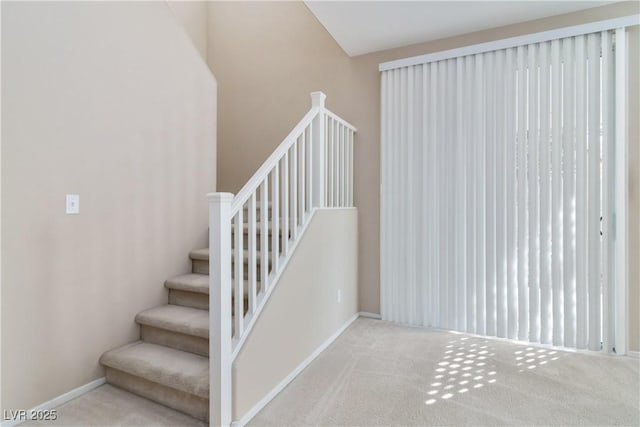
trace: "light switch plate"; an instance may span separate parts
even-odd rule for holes
[[[67,194],[66,197],[66,214],[79,214],[79,195],[77,194]]]

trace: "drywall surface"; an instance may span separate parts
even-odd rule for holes
[[[510,37],[611,18],[639,12],[640,3],[629,1],[557,16],[395,49],[349,58],[302,3],[292,2],[217,2],[209,4],[208,61],[218,80],[220,89],[219,134],[219,155],[218,182],[221,190],[237,192],[310,107],[308,92],[322,89],[327,95],[327,107],[358,127],[355,141],[354,200],[359,210],[359,310],[379,313],[379,271],[380,99],[379,63],[412,56]],[[630,228],[630,286],[630,325],[636,330],[634,348],[638,350],[638,321],[640,274],[639,228],[640,208],[638,189],[638,133],[630,128],[630,154],[637,153],[630,158],[630,221],[637,221]],[[637,98],[630,97],[629,117],[639,117]],[[630,63],[638,65],[638,49],[630,49]],[[632,29],[630,44],[637,47],[638,31]],[[637,126],[637,121],[630,120],[630,126]]]
[[[354,209],[321,209],[316,212],[282,276],[233,365],[233,419],[238,420],[286,377],[351,318],[357,313],[357,233],[358,211]],[[341,302],[337,302],[337,291],[341,290]]]
[[[177,20],[183,27],[191,39],[194,46],[204,61],[206,62],[208,14],[208,3],[205,1],[170,0],[172,1],[167,1]]]
[[[208,65],[214,70],[219,84],[219,108],[218,148],[220,161],[218,167],[218,183],[220,190],[236,193],[267,158],[311,107],[310,93],[319,89],[327,95],[327,107],[346,120],[356,125],[354,111],[365,108],[360,102],[379,102],[372,99],[353,100],[351,66],[352,60],[347,56],[302,2],[211,2],[209,6],[208,49]],[[363,131],[356,134],[355,151],[355,205],[360,208],[359,232],[361,307],[364,311],[378,312],[378,208],[378,188],[377,131],[368,126],[374,118],[361,116],[359,122],[366,125]],[[377,104],[370,106],[377,111]]]
[[[133,316],[140,311],[166,302],[165,278],[189,271],[188,250],[207,244],[207,212],[206,193],[215,189],[216,135],[216,82],[165,2],[2,2],[2,410],[28,409],[103,376],[97,359],[104,351],[139,338]],[[80,215],[65,215],[66,193],[80,194]]]

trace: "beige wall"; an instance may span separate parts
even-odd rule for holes
[[[206,193],[215,188],[215,156],[216,82],[164,2],[73,2],[2,3],[2,409],[28,409],[104,375],[97,359],[104,351],[139,338],[133,316],[141,310],[166,302],[165,278],[189,271],[188,250],[205,245],[207,234]],[[80,193],[80,215],[64,215],[65,193]]]
[[[178,0],[172,1],[166,0],[170,8],[174,14],[177,20],[183,27],[191,39],[194,46],[202,58],[206,61],[207,49],[208,10],[207,8],[208,2],[204,1],[192,1]]]
[[[220,90],[219,132],[219,157],[218,180],[220,189],[236,193],[310,106],[308,93],[313,90],[321,90],[328,94],[327,103],[329,108],[358,127],[355,152],[355,203],[360,212],[359,231],[359,310],[379,313],[379,208],[380,152],[379,129],[380,79],[377,65],[381,62],[488,41],[635,13],[640,7],[639,2],[624,2],[578,12],[351,58],[343,52],[302,2],[274,2],[211,3],[209,9],[208,60],[218,79]],[[635,156],[630,158],[633,184],[630,194],[630,203],[633,209],[629,216],[632,222],[640,216],[638,201],[638,136],[631,131],[630,143]],[[638,268],[634,266],[631,272],[631,324],[636,327],[634,348],[638,350],[638,285],[640,281]],[[638,249],[639,231],[636,223],[634,232],[631,236],[631,265],[640,260]],[[630,117],[638,117],[637,102],[631,102]],[[638,66],[638,53],[637,49],[631,51],[630,61]],[[632,46],[637,46],[638,30],[632,33]]]
[[[239,420],[320,346],[358,312],[357,291],[357,233],[358,211],[354,209],[323,209],[316,212],[273,293],[233,365],[233,420]],[[342,294],[341,303],[336,302],[336,295],[339,288]]]

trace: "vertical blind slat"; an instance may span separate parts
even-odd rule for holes
[[[516,151],[514,142],[516,138],[516,126],[515,122],[516,114],[516,94],[515,85],[516,81],[515,50],[511,48],[506,50],[506,97],[505,104],[507,125],[506,130],[508,140],[506,149],[507,169],[506,194],[507,204],[507,283],[507,302],[508,306],[507,327],[507,337],[514,340],[517,336],[518,316],[518,277],[517,262],[518,258],[517,249],[516,218],[517,207],[516,186],[516,178],[517,174],[516,165]]]
[[[614,310],[613,305],[612,290],[613,244],[612,231],[613,202],[614,189],[611,184],[611,175],[613,171],[613,157],[614,159],[612,132],[614,120],[613,114],[614,96],[614,62],[612,56],[612,37],[608,31],[603,31],[602,36],[602,120],[603,137],[602,142],[602,212],[603,220],[602,224],[603,234],[603,287],[602,291],[603,301],[603,350],[609,353],[613,351],[614,322],[613,317]]]
[[[575,235],[576,277],[575,281],[576,291],[576,337],[575,346],[580,349],[586,348],[588,319],[587,314],[587,277],[586,273],[587,263],[587,223],[586,219],[587,207],[587,177],[586,128],[586,71],[587,66],[586,59],[586,36],[577,36],[576,41],[576,61],[575,65],[576,71],[575,105],[576,111],[575,116],[576,142],[576,229]],[[568,150],[573,151],[569,146]]]
[[[447,75],[446,79],[447,83],[446,89],[448,94],[446,114],[445,113],[444,122],[447,143],[446,146],[446,163],[447,167],[444,171],[445,174],[454,174],[447,179],[443,179],[447,189],[447,199],[445,221],[445,226],[448,234],[451,238],[447,240],[447,252],[445,257],[447,272],[447,283],[455,283],[456,281],[454,266],[456,238],[457,231],[454,224],[455,196],[455,180],[456,172],[454,166],[454,158],[456,141],[455,138],[455,63],[453,58],[446,61]],[[447,327],[451,329],[457,329],[457,318],[455,310],[455,304],[457,296],[457,286],[451,286],[447,285]]]
[[[540,182],[539,193],[540,201],[539,264],[540,300],[540,342],[544,344],[550,344],[552,340],[552,332],[553,314],[551,298],[551,270],[550,266],[551,258],[551,228],[550,181],[549,155],[550,151],[549,140],[550,96],[549,74],[550,72],[548,59],[549,55],[549,43],[541,43],[539,51],[540,57],[539,70],[540,102],[540,114],[539,121],[540,125],[539,150],[539,177]]]
[[[484,88],[484,56],[479,54],[475,56],[476,74],[475,108],[473,116],[475,127],[475,148],[476,168],[475,173],[476,201],[475,206],[477,215],[476,224],[476,334],[486,334],[486,251],[485,202],[485,182],[486,178],[485,171],[485,137],[484,114],[485,110],[483,102],[485,93]]]
[[[496,194],[495,217],[496,252],[496,334],[499,337],[507,337],[507,267],[506,244],[507,235],[506,228],[506,214],[507,152],[506,148],[508,136],[506,131],[505,110],[506,102],[504,85],[505,63],[505,51],[501,50],[496,53],[495,77],[496,81],[495,89],[496,95],[495,110],[496,124],[496,144],[495,148],[496,170],[495,182]]]
[[[529,331],[528,318],[529,314],[528,309],[527,266],[527,215],[526,204],[527,198],[526,173],[526,103],[527,95],[525,61],[525,47],[520,45],[517,49],[517,100],[517,138],[516,142],[518,155],[517,162],[517,210],[518,268],[518,339],[527,340]]]
[[[562,260],[563,246],[562,238],[563,234],[562,175],[561,167],[562,151],[562,87],[561,48],[559,39],[551,42],[551,76],[552,80],[551,87],[552,104],[551,109],[552,113],[551,120],[552,131],[551,140],[552,149],[551,174],[551,191],[552,230],[551,243],[553,303],[553,335],[552,339],[553,345],[559,346],[564,343],[564,302]]]
[[[433,258],[431,248],[432,242],[430,220],[430,201],[433,200],[431,196],[431,171],[429,165],[432,156],[431,147],[432,142],[428,136],[429,128],[429,94],[428,89],[429,82],[428,65],[421,66],[421,73],[420,78],[422,82],[421,90],[422,116],[422,154],[421,158],[422,184],[420,187],[421,197],[421,228],[420,233],[422,248],[420,263],[424,287],[422,298],[423,324],[427,326],[433,326],[434,322],[433,311],[430,306],[432,299],[432,262]]]
[[[485,92],[486,114],[485,139],[486,203],[485,225],[486,229],[486,318],[486,335],[496,335],[496,235],[495,231],[496,225],[496,145],[495,107],[496,103],[495,58],[495,52],[488,52],[487,56],[486,69]]]
[[[563,170],[563,206],[562,210],[563,228],[564,318],[564,346],[575,347],[576,337],[576,315],[575,311],[576,297],[576,267],[575,258],[576,242],[575,237],[576,233],[574,220],[576,213],[575,148],[574,139],[576,123],[574,117],[574,113],[576,105],[574,92],[577,77],[574,73],[573,38],[563,40],[563,154],[562,162]],[[582,95],[582,89],[577,92]]]
[[[538,185],[539,174],[538,167],[538,134],[539,130],[538,103],[539,99],[538,86],[538,45],[528,45],[528,54],[527,80],[528,88],[528,115],[527,138],[527,171],[529,230],[528,282],[529,290],[529,340],[533,342],[539,342],[540,338],[539,285],[538,267],[539,253],[539,220]]]
[[[600,270],[600,246],[601,242],[600,229],[600,219],[601,215],[600,206],[600,132],[601,128],[600,115],[600,51],[601,45],[599,32],[588,36],[588,155],[588,168],[587,172],[588,188],[587,240],[588,260],[588,346],[589,350],[599,350],[601,343],[601,330],[600,326],[601,310],[600,285],[601,281]]]
[[[466,225],[465,217],[466,206],[466,170],[465,166],[466,158],[466,131],[464,119],[464,57],[456,58],[456,120],[454,124],[456,131],[456,157],[455,155],[457,170],[455,175],[457,184],[456,193],[455,226],[457,234],[456,260],[458,261],[454,263],[456,270],[456,280],[458,292],[456,302],[457,323],[456,327],[460,330],[466,330],[467,321],[466,300]]]
[[[467,188],[466,195],[466,212],[475,212],[475,170],[476,158],[474,150],[475,144],[473,123],[472,119],[473,103],[473,80],[474,58],[472,55],[465,58],[465,98],[464,102],[466,107],[465,112],[465,116],[462,121],[466,131],[466,184]],[[467,252],[466,277],[467,289],[466,293],[467,331],[472,333],[476,333],[476,306],[475,302],[476,290],[476,272],[475,268],[476,258],[475,229],[475,215],[466,215],[466,246]]]
[[[410,209],[403,210],[407,243],[405,255],[407,262],[407,287],[408,291],[405,297],[409,303],[406,312],[406,317],[405,322],[411,324],[416,324],[416,305],[411,303],[411,301],[416,301],[416,282],[417,278],[416,271],[416,240],[414,231],[415,225],[413,220],[414,216],[414,210]],[[404,195],[405,199],[414,195],[414,190],[413,163],[415,155],[416,146],[409,142],[414,140],[414,92],[415,88],[414,81],[414,67],[408,67],[407,84],[408,88],[406,100],[406,115],[407,119],[406,130],[406,143],[407,147],[406,156],[406,168],[404,169],[406,176],[405,194]]]

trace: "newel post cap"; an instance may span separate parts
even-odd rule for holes
[[[312,103],[312,107],[319,107],[324,108],[325,104],[326,96],[322,91],[316,91],[309,94],[311,95]]]
[[[211,203],[232,203],[234,196],[232,193],[220,192],[216,192],[218,193],[208,193],[207,196],[207,200]]]

